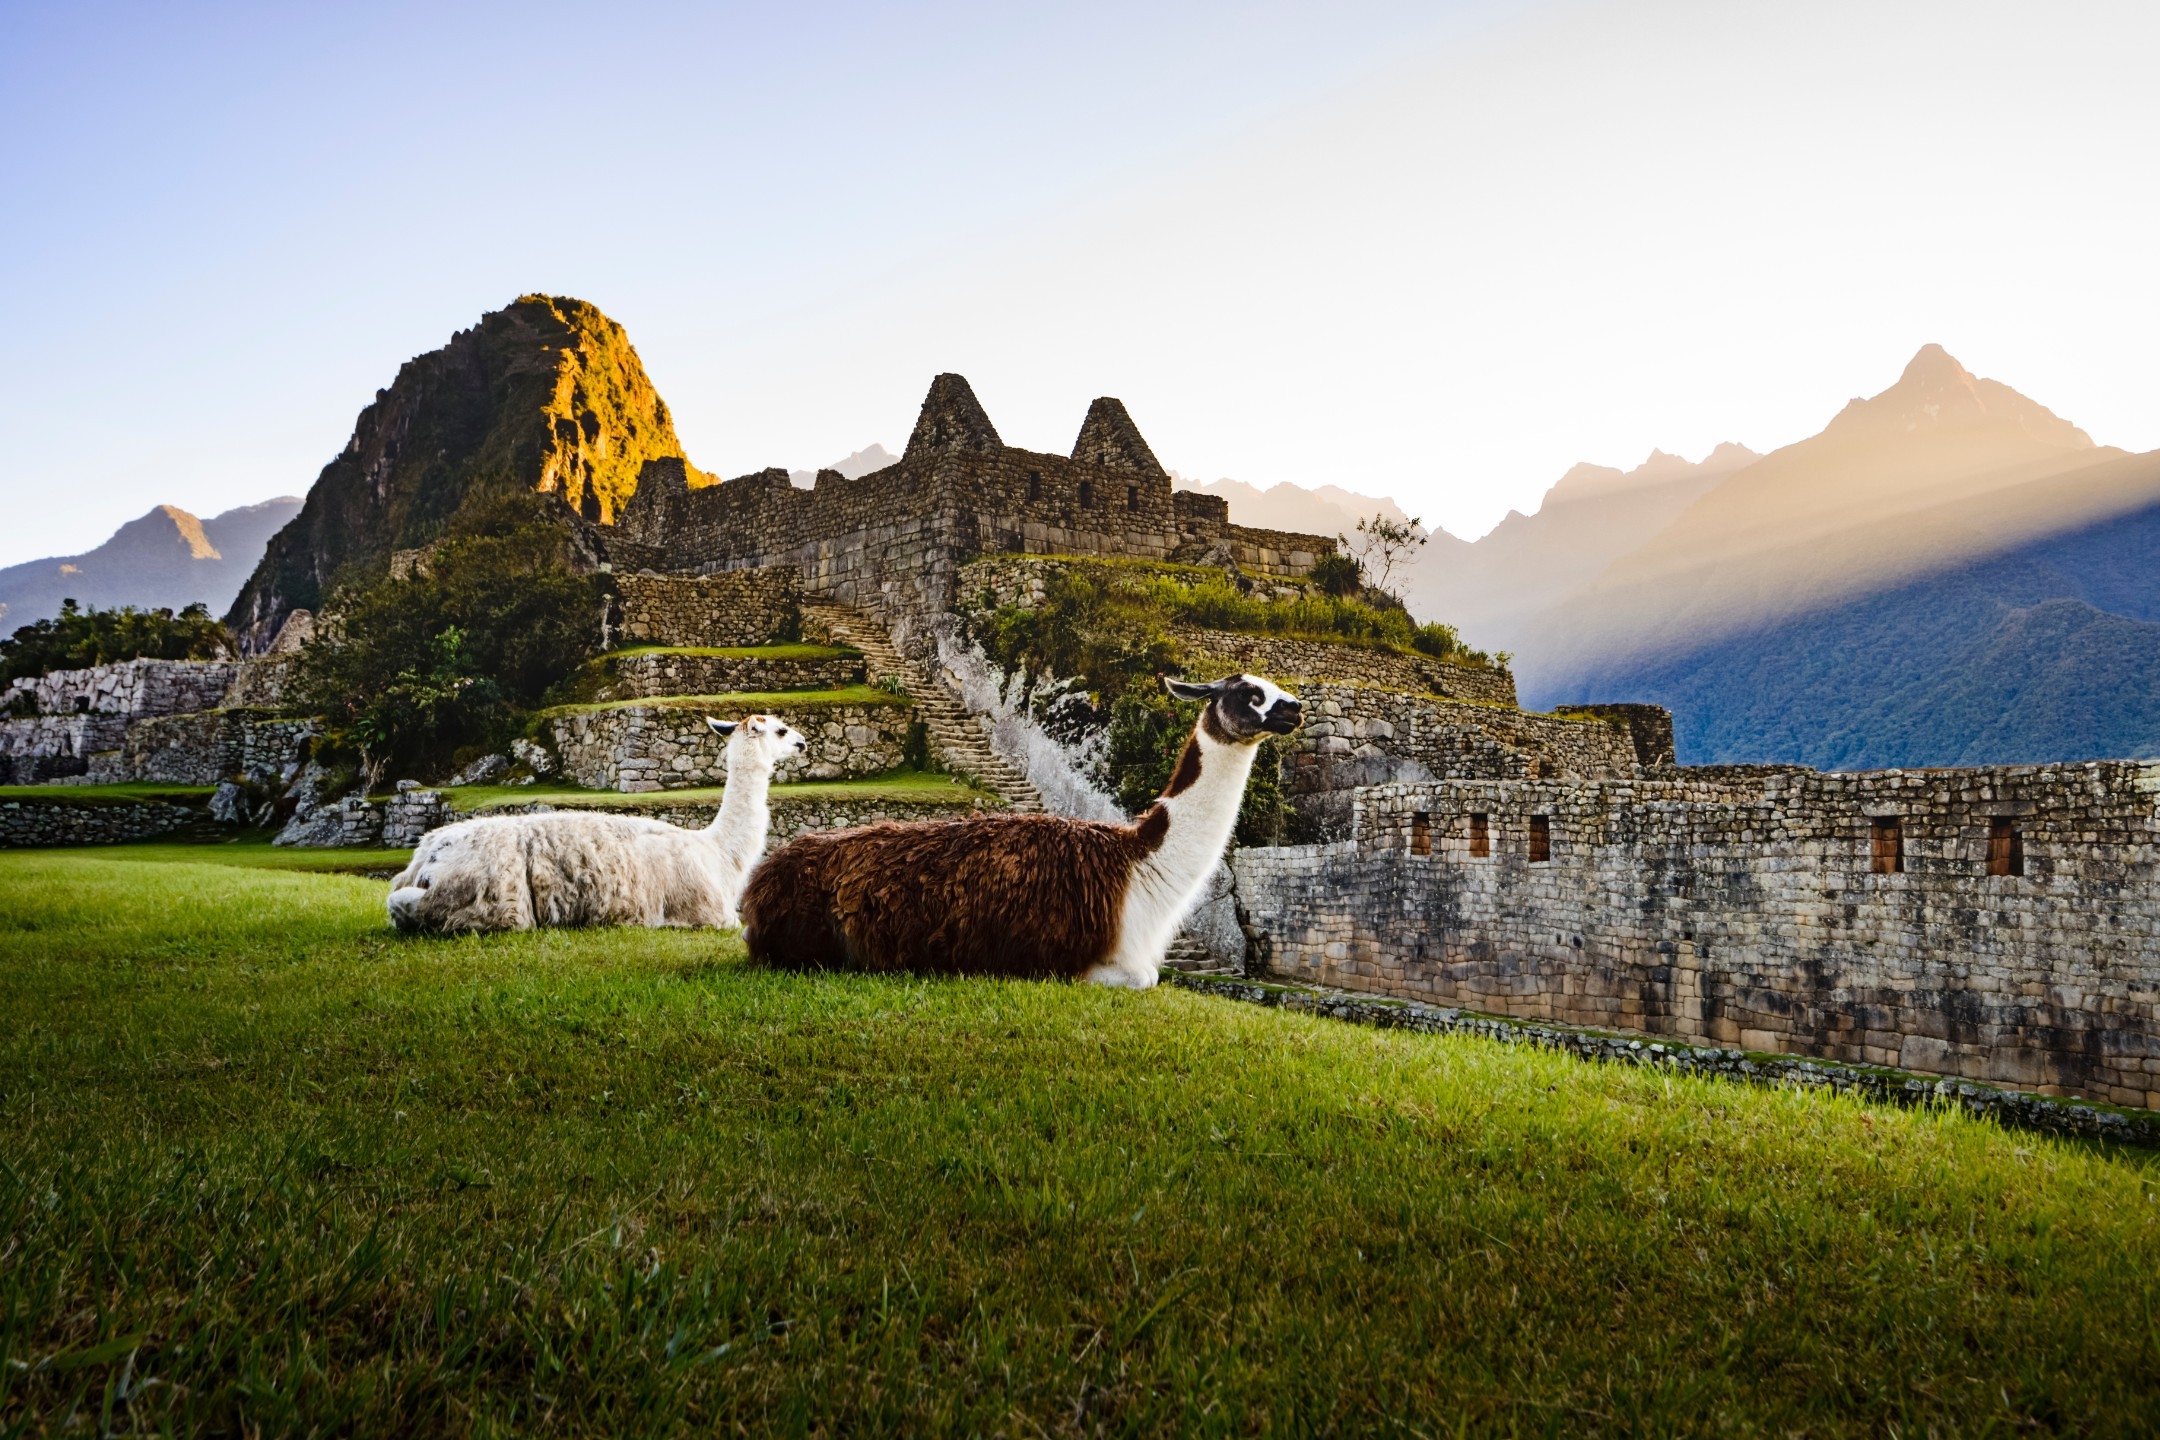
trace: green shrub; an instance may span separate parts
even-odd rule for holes
[[[1309,573],[1309,580],[1324,593],[1332,596],[1345,597],[1356,595],[1362,588],[1364,580],[1362,568],[1354,558],[1331,551],[1321,556]]]
[[[22,627],[0,643],[0,685],[16,679],[142,658],[192,660],[223,658],[233,654],[232,636],[199,602],[176,613],[170,609],[82,609],[73,598],[64,600],[60,615]]]
[[[601,582],[570,573],[564,535],[537,507],[519,499],[487,511],[468,529],[438,546],[422,572],[345,589],[335,598],[324,639],[304,651],[297,672],[296,698],[328,719],[330,740],[359,754],[371,789],[388,767],[440,767],[465,747],[493,746],[517,732],[521,712],[539,705],[596,652]]]

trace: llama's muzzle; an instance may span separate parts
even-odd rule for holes
[[[1286,696],[1275,701],[1269,708],[1262,721],[1262,727],[1270,733],[1279,734],[1289,734],[1299,727],[1302,719],[1302,706],[1300,701]]]

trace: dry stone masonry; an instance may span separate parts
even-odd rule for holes
[[[707,727],[704,710],[671,705],[620,704],[553,715],[545,724],[565,778],[582,787],[637,793],[715,785],[725,779],[724,741]],[[868,777],[901,767],[913,706],[901,696],[876,703],[828,704],[811,692],[797,704],[767,703],[761,710],[781,717],[804,734],[809,746],[802,756],[790,758],[775,772],[775,782]]]
[[[740,655],[709,655],[672,649],[612,656],[608,662],[613,674],[611,697],[621,699],[710,694],[753,693],[841,688],[864,683],[864,661],[859,652],[843,651],[820,657],[800,657],[753,652]]]
[[[799,633],[801,588],[797,574],[791,567],[777,566],[698,576],[624,574],[616,576],[616,612],[609,625],[611,641],[622,646],[719,647],[762,645],[794,638]]]
[[[1754,1051],[1791,1052],[2067,1093],[2138,1107],[2160,1104],[2160,818],[2160,766],[2108,761],[2084,765],[1842,775],[1776,767],[1645,768],[1637,777],[1575,781],[1467,780],[1376,787],[1358,792],[1349,840],[1235,853],[1240,896],[1262,967],[1292,978],[1510,1015],[1643,1031]]]
[[[202,811],[170,800],[146,799],[120,803],[96,803],[62,795],[49,800],[0,798],[0,848],[18,848],[110,844],[143,839],[176,831],[203,819]]]

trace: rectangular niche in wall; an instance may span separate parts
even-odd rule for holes
[[[1083,480],[1079,483],[1079,502],[1081,509],[1094,509],[1094,496],[1093,485],[1091,481]]]
[[[1468,852],[1471,858],[1489,858],[1491,853],[1490,844],[1489,818],[1487,814],[1474,813],[1469,816]]]
[[[1544,815],[1531,815],[1529,822],[1529,835],[1528,858],[1531,863],[1549,862],[1551,855],[1551,834],[1549,817]]]
[[[1139,499],[1139,487],[1135,485],[1127,486],[1126,507],[1129,512],[1135,512],[1140,508]]]
[[[1902,823],[1899,817],[1876,817],[1871,820],[1871,871],[1877,874],[1890,874],[1901,873],[1905,870],[1902,838]]]
[[[2022,876],[2024,872],[2024,858],[2021,835],[2013,819],[2009,817],[1991,817],[1987,853],[1987,873],[1991,876]]]
[[[1027,491],[1027,498],[1031,501],[1037,501],[1041,500],[1042,484],[1042,477],[1040,471],[1030,471],[1026,473]]]
[[[1413,855],[1429,856],[1432,851],[1430,813],[1425,811],[1418,811],[1413,813],[1410,850]]]

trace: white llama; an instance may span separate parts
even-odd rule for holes
[[[748,874],[764,851],[769,829],[768,789],[776,765],[806,747],[802,736],[777,717],[753,714],[740,724],[707,719],[713,731],[727,737],[727,786],[713,824],[697,832],[648,818],[571,810],[532,815],[484,817],[448,826],[427,834],[391,887],[389,917],[399,930],[452,933],[586,925],[733,926]]]

